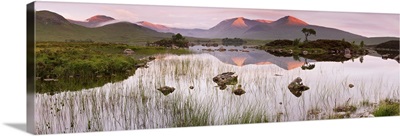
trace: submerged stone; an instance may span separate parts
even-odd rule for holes
[[[166,86],[156,89],[158,90],[165,95],[167,95],[173,92],[174,92],[175,88],[173,87]]]
[[[310,88],[307,86],[303,85],[302,80],[300,77],[298,77],[292,81],[288,86],[288,88],[292,94],[296,96],[296,97],[300,97],[302,94],[302,92],[307,90]]]

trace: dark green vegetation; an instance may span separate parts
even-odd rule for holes
[[[308,40],[308,36],[313,35],[315,36],[316,35],[316,31],[314,29],[308,28],[304,28],[302,29],[302,33],[304,33],[305,37],[305,42],[309,41]]]
[[[149,41],[155,41],[159,39],[170,37],[174,34],[170,33],[161,33],[132,23],[126,22],[122,22],[111,24],[96,28],[89,28],[74,24],[71,23],[63,17],[55,13],[48,11],[36,11],[36,41],[57,41],[59,42],[72,39],[77,41],[90,39],[91,40],[101,42],[114,42],[132,44],[139,44],[143,45]]]
[[[380,50],[393,50],[398,51],[399,49],[399,43],[400,41],[398,40],[393,40],[389,41],[379,44],[375,46],[375,49]]]
[[[261,46],[261,48],[268,49],[291,49],[295,52],[299,50],[313,50],[313,49],[322,51],[326,52],[333,51],[341,51],[347,48],[351,51],[363,51],[361,47],[361,46],[349,43],[349,42],[338,40],[327,40],[321,39],[314,41],[305,42],[303,43],[299,42],[299,39],[297,39],[293,41],[291,40],[278,40],[272,41],[266,44],[264,45],[266,46]]]
[[[182,48],[187,48],[189,47],[189,43],[182,35],[178,33],[179,34],[174,35],[173,34],[171,39],[163,39],[155,42],[152,44],[155,44],[159,46],[168,47],[172,47],[174,46]]]
[[[309,59],[320,61],[335,61],[342,62],[354,58],[361,56],[368,52],[360,45],[354,43],[350,43],[343,40],[329,40],[321,39],[313,41],[301,42],[300,43],[300,39],[295,39],[294,41],[290,40],[278,40],[272,41],[268,43],[263,46],[259,46],[258,48],[263,49],[272,54],[276,56],[290,57],[299,58],[299,56]],[[344,54],[348,54],[347,56]]]
[[[221,40],[223,45],[242,45],[247,43],[247,41],[239,38],[224,38]]]
[[[37,93],[52,93],[69,90],[74,91],[86,88],[92,88],[106,84],[104,83],[119,81],[125,79],[133,74],[139,64],[144,64],[149,60],[138,60],[137,57],[142,57],[157,54],[168,53],[181,54],[190,52],[182,49],[175,50],[158,47],[131,46],[124,44],[101,43],[86,42],[36,42],[36,61]],[[123,51],[127,49],[130,49],[135,52],[133,55],[125,55]]]
[[[400,102],[398,101],[387,99],[385,100],[380,102],[379,106],[378,107],[373,113],[373,115],[377,117],[382,116],[396,116],[400,115]]]
[[[393,40],[386,42],[376,45],[374,49],[375,51],[376,49],[377,53],[381,55],[383,59],[393,59],[400,63],[399,47],[400,45],[398,40]]]

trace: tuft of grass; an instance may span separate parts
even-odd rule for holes
[[[356,111],[357,109],[357,107],[353,105],[346,105],[344,106],[339,106],[334,108],[333,111],[336,112],[351,112],[351,113]]]
[[[360,105],[365,106],[372,106],[373,105],[370,101],[366,100],[365,100],[361,102],[360,101]]]
[[[400,104],[399,102],[395,102],[391,100],[385,99],[387,100],[382,101],[379,105],[377,109],[375,109],[374,113],[373,111],[373,115],[377,117],[382,116],[396,116],[400,115]]]
[[[226,124],[246,124],[261,123],[265,123],[269,122],[267,117],[260,111],[258,110],[250,109],[241,114],[237,113],[237,114],[230,117],[226,122]]]

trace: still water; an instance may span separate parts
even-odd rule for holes
[[[213,51],[222,47],[214,47],[194,46],[189,49],[196,53],[188,55],[158,55],[156,60],[149,62],[149,68],[138,69],[135,74],[123,81],[105,84],[104,86],[72,92],[67,91],[53,95],[41,94],[36,94],[35,105],[35,112],[36,130],[38,134],[53,133],[122,130],[205,125],[218,125],[244,123],[252,123],[328,119],[337,114],[344,114],[333,111],[335,107],[346,105],[354,105],[358,109],[350,114],[349,118],[358,118],[363,115],[371,112],[373,106],[383,99],[399,99],[400,95],[399,83],[400,71],[398,62],[390,59],[385,60],[380,57],[367,55],[362,57],[350,59],[342,62],[316,61],[311,59],[288,57],[277,57],[265,51],[241,46],[235,46],[223,47],[226,51]],[[233,85],[224,90],[220,90],[211,78],[225,72],[234,72],[238,77],[238,82],[247,93],[240,96],[231,93],[237,86]],[[288,84],[300,76],[304,85],[309,86],[309,90],[305,91],[298,97],[292,94],[288,88]],[[165,96],[156,89],[163,86],[170,86],[175,88],[174,92]],[[300,68],[305,65],[315,65],[314,69],[304,70]],[[369,102],[371,106],[363,106],[360,102]],[[355,85],[350,89],[349,84]],[[194,89],[189,89],[191,85]]]

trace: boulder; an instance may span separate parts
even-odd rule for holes
[[[348,48],[347,48],[344,50],[345,54],[351,54],[351,50]]]
[[[158,90],[166,96],[167,95],[173,92],[174,92],[175,88],[173,87],[166,86],[156,89]]]
[[[350,54],[345,54],[344,57],[349,59],[350,58],[353,56]]]
[[[298,77],[292,81],[288,86],[288,88],[292,94],[296,96],[296,97],[300,97],[302,94],[302,92],[307,90],[310,88],[307,86],[303,85],[302,80],[300,77]]]
[[[125,49],[123,52],[124,54],[129,55],[133,54],[135,52],[131,49]]]
[[[238,49],[230,49],[227,51],[236,51],[237,53]]]
[[[221,74],[220,74],[214,77],[213,78],[213,82],[217,83],[217,85],[221,88],[219,89],[223,90],[225,89],[227,85],[236,85],[238,81],[237,80],[238,76],[233,75],[236,73],[232,72],[226,72]]]
[[[156,59],[156,57],[152,56],[151,56],[147,58],[151,61]]]
[[[222,47],[221,47],[218,49],[216,50],[222,52],[225,51],[226,51],[226,49]]]
[[[302,53],[303,55],[307,55],[308,53],[308,51],[302,51]]]
[[[289,51],[290,54],[293,54],[293,50],[291,48]]]

